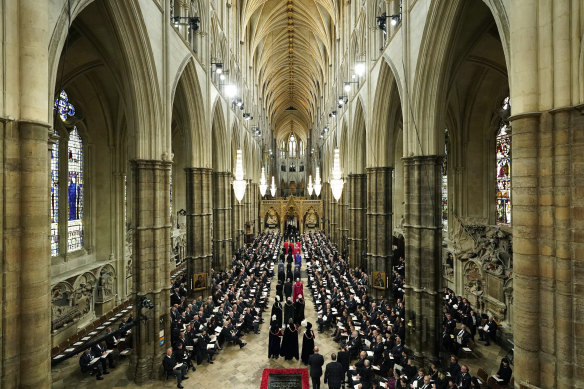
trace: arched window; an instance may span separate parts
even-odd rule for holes
[[[496,140],[496,184],[497,188],[496,203],[496,220],[499,225],[511,225],[511,134],[511,130],[506,120],[501,120],[497,133]],[[502,106],[503,112],[509,111],[510,107],[509,96],[503,100]]]
[[[294,135],[295,134],[291,134],[289,140],[289,156],[291,157],[295,157],[296,155],[296,141]]]
[[[84,157],[83,141],[77,127],[73,126],[67,137],[65,128],[54,133],[57,139],[52,148],[50,154],[50,219],[51,231],[50,235],[51,255],[55,256],[82,249],[84,242]],[[75,107],[70,103],[66,91],[61,91],[53,107],[62,122],[68,124],[67,129],[71,124],[69,119],[75,115]],[[64,244],[65,240],[60,238],[60,232],[67,230],[66,248]]]
[[[83,228],[84,192],[84,182],[83,165],[84,161],[83,146],[83,142],[78,132],[77,127],[74,127],[69,136],[68,147],[68,228],[67,249],[68,253],[83,248]]]
[[[442,228],[444,232],[448,231],[448,140],[448,132],[449,131],[445,130],[444,151],[444,155],[441,170],[441,185],[442,183],[441,191],[442,213]]]
[[[304,147],[302,139],[301,141],[300,139],[298,143],[299,147],[299,152],[300,156],[303,156],[304,154]]]
[[[55,256],[59,255],[59,141],[57,140],[53,145],[50,154],[50,180],[51,178],[50,199],[51,203],[50,208],[51,232],[51,236],[50,240],[51,244],[51,255]],[[58,138],[58,134],[56,131],[55,134]]]

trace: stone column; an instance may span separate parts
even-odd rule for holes
[[[235,197],[233,190],[232,193],[232,237],[233,247],[236,249],[243,247],[244,235],[244,224],[243,220],[244,214],[243,208],[244,210],[243,198],[242,202],[238,202],[238,201]]]
[[[415,331],[406,335],[408,347],[412,348],[416,357],[421,358],[432,358],[438,356],[441,327],[439,323],[441,311],[441,303],[439,294],[442,233],[440,213],[441,208],[440,204],[441,156],[417,156],[404,158],[405,214],[404,232],[405,242],[406,275],[405,280],[406,322],[412,321]]]
[[[348,214],[348,235],[350,263],[351,267],[360,266],[362,256],[362,252],[367,250],[367,189],[367,178],[365,174],[350,174],[348,180],[349,195]]]
[[[336,205],[337,237],[337,242],[340,253],[344,250],[347,242],[348,234],[347,218],[348,206],[348,200],[349,194],[348,192],[350,189],[345,178],[345,184],[341,196],[338,201]],[[342,238],[345,237],[345,240]]]
[[[169,300],[170,296],[170,254],[171,242],[170,233],[171,227],[170,212],[170,180],[171,162],[154,160],[134,160],[133,164],[134,174],[134,208],[136,225],[134,255],[134,317],[138,324],[133,330],[135,350],[130,361],[129,375],[140,385],[158,377],[160,362],[166,348],[170,346]],[[148,299],[155,305],[153,309],[141,308],[139,301],[144,298]],[[159,331],[164,331],[165,343],[160,346]]]
[[[367,272],[371,277],[372,271],[380,271],[390,275],[392,263],[392,247],[391,243],[392,235],[392,167],[372,167],[367,169],[367,176],[366,180],[367,188]],[[383,291],[378,292],[385,297],[392,297]],[[376,295],[378,290],[374,289]]]
[[[242,220],[244,231],[244,242],[246,241],[248,232],[248,228],[250,230],[252,229],[247,227],[251,224],[251,214],[253,191],[253,187],[251,182],[248,178],[244,197],[242,201],[243,205],[243,209],[244,215]]]
[[[327,195],[329,203],[330,237],[332,242],[338,244],[338,205],[332,193],[332,189],[329,183],[327,186]]]
[[[213,224],[212,169],[206,168],[185,168],[186,176],[186,198],[187,222],[186,226],[187,230],[187,272],[189,281],[189,285],[192,289],[193,274],[203,272],[209,273],[212,263],[212,241],[213,235],[212,226]]]
[[[224,270],[230,266],[232,253],[232,209],[231,205],[233,196],[232,187],[230,184],[231,172],[213,172],[213,263],[217,270]]]
[[[2,220],[0,224],[3,236],[0,265],[3,274],[0,283],[1,300],[0,307],[0,388],[49,388],[51,384],[50,352],[51,344],[50,328],[51,322],[49,223],[49,141],[48,107],[53,105],[48,101],[48,51],[49,35],[47,18],[49,2],[45,0],[23,0],[4,4],[5,20],[10,20],[11,26],[2,37],[5,50],[3,74],[8,83],[3,84],[5,95],[4,116],[13,116],[17,120],[0,119],[1,138]]]
[[[330,238],[332,238],[331,227],[331,217],[332,211],[331,213],[330,192],[330,185],[326,182],[322,184],[321,194],[321,198],[323,203],[323,215],[325,219],[325,224],[324,222],[323,228],[326,234]]]

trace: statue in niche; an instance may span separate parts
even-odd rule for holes
[[[114,295],[115,276],[115,272],[113,268],[109,266],[104,266],[101,270],[98,285],[98,302],[104,302],[109,301]]]
[[[278,216],[276,212],[273,208],[270,208],[266,215],[266,225],[271,228],[277,227],[279,223],[278,220]]]
[[[96,282],[92,275],[87,273],[78,277],[76,284],[77,285],[73,292],[73,305],[77,307],[81,313],[82,316],[88,314],[92,310],[93,302],[93,295],[94,287]]]
[[[306,216],[306,226],[310,228],[315,228],[318,222],[318,217],[314,209],[312,207],[308,212]]]

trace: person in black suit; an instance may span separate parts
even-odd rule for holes
[[[308,362],[310,369],[310,374],[312,381],[312,385],[313,389],[320,389],[320,379],[323,373],[322,371],[322,367],[324,364],[324,358],[319,352],[318,346],[314,346],[314,354],[310,355]]]
[[[455,382],[458,388],[459,389],[470,389],[471,383],[471,377],[469,373],[468,372],[468,366],[466,365],[462,365],[461,368],[459,375],[456,378]]]
[[[285,284],[284,285],[284,293],[286,300],[287,300],[292,297],[292,295],[293,287],[289,277],[287,280]]]
[[[102,374],[97,362],[92,363],[90,362],[96,358],[91,354],[91,350],[89,348],[80,356],[79,362],[81,369],[82,373],[90,372],[90,373],[95,375],[97,380],[103,380]]]
[[[188,379],[187,375],[186,377],[187,368],[186,364],[182,364],[178,362],[173,355],[172,348],[168,348],[167,353],[163,360],[163,366],[167,375],[172,375],[176,376],[177,380],[177,388],[182,389],[183,387],[181,383],[183,379]]]
[[[112,368],[114,367],[113,362],[113,357],[111,353],[107,353],[105,345],[105,341],[101,343],[96,343],[91,349],[92,354],[95,358],[99,358],[102,365],[103,373],[106,374],[110,374],[106,367],[109,361],[109,367]]]
[[[486,341],[485,347],[490,345],[490,341],[494,341],[496,336],[497,327],[497,323],[494,320],[493,316],[489,316],[489,318],[487,322],[483,327],[479,327],[479,331],[480,339]]]
[[[349,348],[346,344],[338,353],[337,358],[338,356],[338,361],[341,365],[343,368],[343,381],[349,368],[351,359],[350,355]]]
[[[335,353],[331,353],[331,358],[332,362],[328,363],[326,366],[324,378],[324,383],[328,385],[329,389],[340,389],[343,383],[345,374],[343,367],[340,363],[336,361],[337,357]]]

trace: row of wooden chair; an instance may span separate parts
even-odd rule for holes
[[[126,301],[119,305],[114,308],[105,314],[95,320],[90,324],[76,333],[60,344],[56,346],[51,349],[51,356],[54,357],[62,352],[68,348],[74,347],[73,344],[79,342],[82,338],[86,337],[90,333],[98,328],[108,321],[112,321],[112,324],[119,319],[114,317],[121,311],[127,308],[131,304],[130,300],[126,300]],[[99,332],[103,331],[105,328],[100,330],[96,330]]]

